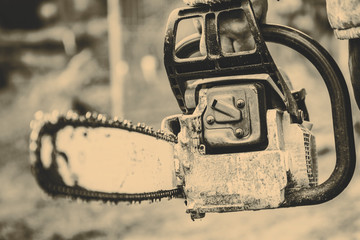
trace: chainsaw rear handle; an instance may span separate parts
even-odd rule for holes
[[[333,121],[336,155],[336,165],[330,177],[323,183],[319,186],[297,190],[286,191],[286,200],[280,207],[288,207],[306,205],[313,205],[323,203],[334,198],[342,192],[347,186],[351,180],[355,169],[356,160],[351,109],[349,94],[345,80],[337,64],[328,52],[318,43],[310,37],[303,33],[295,29],[285,26],[264,24],[260,26],[260,32],[265,41],[276,43],[286,46],[298,52],[308,59],[315,67],[321,75],[325,83],[330,96]],[[179,45],[177,49],[173,51],[172,58],[176,56],[189,56],[194,53],[199,51],[200,37],[199,35],[188,38],[188,40]],[[210,71],[203,71],[203,78]]]
[[[264,24],[261,28],[262,35],[266,41],[280,44],[288,47],[296,51],[308,59],[315,67],[321,75],[326,85],[330,98],[333,121],[336,155],[336,163],[335,168],[330,177],[323,183],[319,186],[290,192],[287,194],[286,201],[282,207],[319,204],[331,200],[341,193],[347,186],[351,180],[355,169],[356,161],[351,107],[349,94],[345,80],[342,73],[334,59],[331,56],[319,43],[307,35],[299,31],[289,27],[277,25],[270,25]]]

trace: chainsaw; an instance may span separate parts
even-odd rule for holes
[[[343,191],[351,180],[355,166],[355,152],[349,95],[343,75],[329,53],[315,41],[300,31],[285,26],[264,24],[260,25],[256,22],[250,0],[245,0],[226,4],[176,9],[170,15],[165,36],[164,51],[164,61],[171,88],[182,113],[163,119],[159,132],[142,123],[134,124],[130,121],[116,118],[109,118],[102,114],[88,112],[85,116],[69,111],[66,115],[37,113],[36,119],[31,122],[30,157],[32,172],[41,188],[52,197],[60,196],[87,201],[94,200],[113,203],[128,202],[156,201],[165,198],[184,198],[187,211],[193,219],[203,218],[206,213],[280,208],[323,203],[335,197]],[[318,184],[318,169],[315,137],[311,131],[312,124],[305,103],[306,89],[293,90],[286,74],[278,69],[269,52],[265,42],[272,42],[284,45],[304,55],[318,70],[327,86],[331,102],[336,150],[336,166],[331,176],[323,184]],[[220,17],[230,13],[245,16],[254,41],[254,49],[247,51],[227,53],[222,52],[218,28]],[[197,33],[177,42],[177,31],[180,22],[194,18],[201,19],[207,54],[199,54],[200,37]]]

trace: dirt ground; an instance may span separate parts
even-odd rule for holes
[[[157,203],[123,204],[112,206],[100,203],[79,203],[64,199],[50,199],[40,190],[30,172],[28,154],[29,124],[34,113],[38,110],[50,111],[56,108],[63,112],[72,107],[72,100],[75,95],[95,108],[109,113],[109,85],[100,82],[92,84],[86,83],[92,74],[103,74],[85,51],[75,62],[75,70],[70,64],[64,69],[32,76],[29,80],[26,76],[12,75],[14,84],[0,91],[0,229],[0,239],[16,240],[21,239],[77,240],[88,239],[206,239],[272,239],[283,240],[294,239],[345,240],[360,239],[360,172],[358,167],[348,188],[337,198],[327,203],[316,206],[301,207],[285,209],[216,214],[209,214],[202,220],[193,222],[185,212],[184,200],[163,200]],[[282,52],[275,47],[275,58],[293,80],[295,88],[305,87],[308,92],[308,105],[316,136],[319,154],[320,180],[325,181],[333,169],[335,156],[331,126],[331,117],[326,90],[314,70],[304,65],[300,57]],[[125,106],[125,116],[135,122],[140,121],[159,128],[162,117],[180,112],[168,85],[166,77],[162,72],[159,81],[151,84],[141,97],[131,95]],[[353,108],[354,123],[359,124],[360,115],[358,109]],[[71,79],[77,79],[79,84],[75,84],[63,74],[67,71],[71,71]],[[357,125],[356,138],[357,147],[360,143],[359,125]],[[131,94],[136,94],[136,89],[130,89]],[[347,77],[346,66],[342,66]]]

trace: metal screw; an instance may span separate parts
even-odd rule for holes
[[[242,138],[244,135],[244,130],[240,128],[237,128],[235,131],[235,136],[238,138]]]
[[[242,99],[238,99],[236,103],[237,108],[243,108],[245,105],[245,101]]]
[[[209,115],[206,120],[208,124],[213,124],[215,122],[215,118],[211,115]]]
[[[200,154],[204,155],[205,153],[206,155],[206,149],[205,145],[201,144],[199,147],[199,149],[198,149]]]

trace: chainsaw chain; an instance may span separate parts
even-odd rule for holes
[[[70,110],[66,115],[60,115],[55,111],[51,114],[44,114],[38,111],[35,115],[35,120],[30,123],[32,131],[30,137],[30,157],[32,172],[41,188],[48,194],[53,197],[62,196],[69,197],[74,200],[79,199],[86,201],[94,200],[113,203],[117,203],[121,201],[131,202],[130,203],[148,200],[155,201],[164,198],[183,197],[183,192],[182,188],[178,188],[170,190],[163,190],[154,192],[130,194],[124,193],[107,193],[87,190],[78,186],[71,187],[67,186],[60,180],[55,184],[49,181],[49,172],[44,168],[40,159],[41,138],[45,135],[55,136],[58,131],[66,126],[95,128],[99,127],[116,128],[139,133],[154,137],[161,140],[172,143],[177,143],[177,138],[175,135],[167,134],[163,131],[154,131],[153,128],[147,126],[143,123],[139,123],[135,125],[130,121],[126,120],[121,120],[117,118],[109,119],[104,114],[93,113],[89,112],[84,115],[80,115]]]

